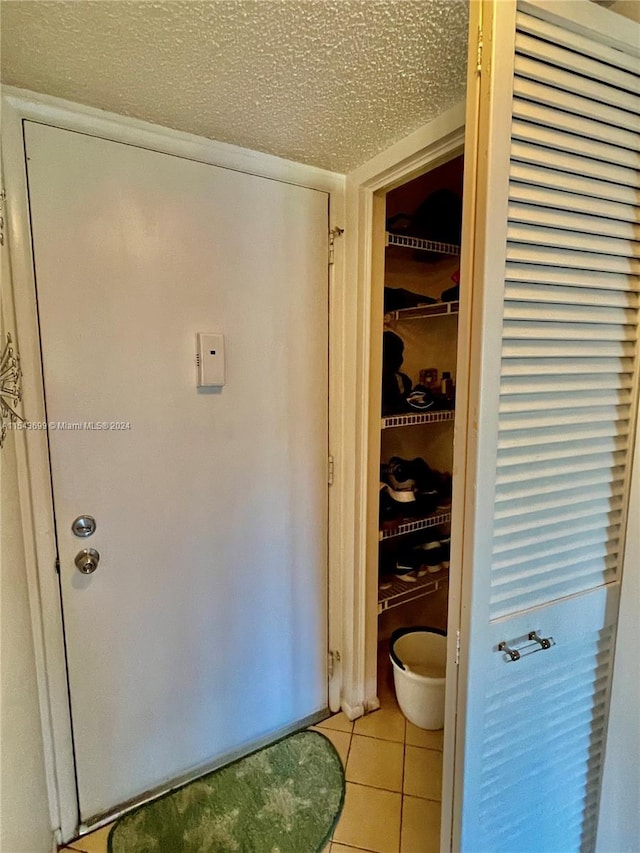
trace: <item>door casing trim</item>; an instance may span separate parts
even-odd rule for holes
[[[45,410],[24,147],[23,121],[32,121],[254,175],[323,191],[329,195],[329,228],[344,228],[345,180],[343,175],[203,138],[13,87],[3,87],[2,102],[3,125],[2,150],[7,197],[6,202],[7,232],[12,258],[12,287],[7,289],[7,304],[16,318],[16,330],[23,371],[23,410],[31,421],[46,422]],[[35,654],[51,825],[58,845],[76,837],[80,823],[75,776],[68,691],[58,581],[55,569],[56,541],[46,432],[42,430],[20,430],[16,437],[19,473],[19,494],[25,550],[27,583]],[[344,483],[344,455],[341,450],[344,361],[342,323],[344,284],[344,251],[340,240],[336,241],[333,264],[329,268],[329,452],[333,455],[335,484]],[[341,547],[344,523],[340,488],[329,488],[328,648],[340,650],[343,613],[341,595],[343,564]],[[341,689],[341,668],[337,666],[329,685],[329,707],[338,710]]]
[[[351,720],[379,707],[376,682],[377,596],[377,483],[379,464],[379,432],[381,349],[372,339],[372,331],[382,325],[382,303],[373,297],[381,292],[384,267],[384,194],[396,187],[462,153],[465,140],[465,104],[464,100],[434,120],[348,175],[346,186],[345,277],[353,285],[346,294],[348,302],[344,307],[346,363],[351,366],[344,385],[346,391],[344,418],[352,428],[344,436],[343,453],[352,463],[342,504],[352,513],[343,528],[347,570],[343,576],[344,617],[342,700],[343,711]],[[447,678],[443,783],[443,827],[451,827],[453,803],[455,726],[458,679],[456,674]],[[450,578],[448,616],[448,662],[455,661],[456,632],[459,628],[462,584],[459,574]],[[456,476],[464,489],[463,447],[457,454]],[[463,417],[456,428],[456,442],[462,445],[466,442]],[[459,494],[457,528],[461,535],[463,495]],[[461,365],[461,349],[457,361]]]

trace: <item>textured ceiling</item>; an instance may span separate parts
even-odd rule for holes
[[[6,83],[341,172],[347,172],[456,103],[464,95],[468,8],[468,0],[197,0],[161,2],[154,0],[34,0],[4,0],[0,6],[2,37],[2,79]]]

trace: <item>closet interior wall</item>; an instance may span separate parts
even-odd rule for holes
[[[447,202],[457,198],[461,209],[463,178],[463,156],[458,157],[393,190],[386,195],[387,240],[407,234],[409,246],[387,245],[385,252],[385,297],[383,334],[383,405],[380,436],[382,492],[387,467],[392,460],[423,460],[432,471],[442,475],[438,500],[432,508],[427,501],[425,513],[410,505],[406,519],[402,514],[402,506],[390,502],[381,496],[378,571],[378,692],[391,689],[393,677],[389,660],[389,642],[394,629],[421,626],[447,631],[448,576],[456,567],[443,564],[402,574],[397,565],[417,547],[432,542],[446,541],[450,535],[450,497],[446,486],[453,467],[454,391],[444,401],[442,375],[448,373],[455,384],[457,340],[457,302],[449,291],[444,302],[441,295],[455,287],[459,276],[459,227],[450,227],[457,217]],[[434,402],[426,398],[427,410],[413,409],[407,404],[394,420],[384,384],[390,382],[389,333],[399,337],[404,346],[395,381],[403,394],[408,380],[417,391],[429,377]],[[434,236],[446,244],[444,253],[413,248],[411,236]],[[423,310],[409,305],[420,296],[433,301]],[[415,518],[417,527],[424,521],[430,525],[411,532],[402,532]],[[405,299],[408,307],[396,307]],[[406,290],[416,298],[405,296]]]

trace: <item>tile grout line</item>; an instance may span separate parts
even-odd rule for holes
[[[402,851],[403,835],[404,801],[405,797],[404,790],[406,759],[406,751],[407,723],[406,718],[403,718],[403,756],[402,769],[401,792],[400,823],[399,853]]]
[[[417,744],[410,744],[406,742],[406,735],[404,740],[401,738],[397,739],[385,738],[376,735],[364,734],[354,731],[353,734],[359,737],[364,737],[377,740],[388,743],[405,743],[405,745],[414,747],[418,749],[424,749],[442,753],[443,751],[440,747],[432,746],[424,746]]]
[[[398,795],[403,796],[403,792],[389,788],[381,787],[370,784],[360,782],[350,781],[347,783],[350,785],[355,785],[362,788],[366,788],[370,789],[374,791],[384,791],[384,792]],[[430,799],[430,798],[413,795],[407,795],[409,796],[413,796],[419,799],[426,800]],[[435,802],[439,802],[437,799]]]
[[[345,799],[345,804],[346,802],[347,771],[347,766],[352,744],[353,736],[354,723],[352,721],[351,726],[351,730],[352,731],[348,732],[349,736],[349,741],[347,749],[347,753],[345,758],[344,767]],[[332,848],[335,832],[342,818],[342,813],[333,831],[330,840]],[[344,810],[344,802],[343,804],[343,812]],[[331,853],[331,850],[328,852]]]

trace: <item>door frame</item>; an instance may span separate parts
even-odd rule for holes
[[[326,192],[329,200],[329,229],[344,229],[345,207],[345,176],[257,152],[12,87],[2,87],[2,155],[6,193],[7,234],[12,254],[12,283],[4,294],[10,315],[16,316],[16,335],[23,375],[23,412],[29,412],[29,421],[42,423],[46,420],[24,146],[23,121],[31,121],[241,172]],[[86,828],[79,821],[60,596],[56,570],[56,539],[46,430],[21,430],[16,435],[19,475],[19,497],[26,557],[25,563],[35,654],[51,824],[56,844],[64,843]],[[333,457],[335,484],[345,483],[343,402],[345,398],[344,303],[344,248],[341,239],[335,239],[332,264],[328,264],[329,315],[329,452]],[[339,661],[343,616],[341,592],[344,568],[342,545],[344,535],[343,488],[329,488],[328,533],[328,645]],[[329,704],[332,711],[339,708],[342,672],[338,665],[329,676]]]
[[[460,154],[465,146],[465,100],[395,145],[347,175],[346,195],[345,270],[347,281],[354,283],[349,291],[345,319],[349,331],[345,350],[350,368],[348,379],[349,396],[344,416],[353,429],[345,437],[344,454],[353,460],[343,504],[353,514],[342,531],[351,538],[343,544],[353,571],[345,573],[342,593],[345,605],[342,709],[350,720],[379,707],[376,682],[377,600],[377,557],[380,383],[382,348],[371,332],[382,325],[382,300],[374,298],[382,293],[384,268],[384,195],[389,191]],[[458,684],[456,660],[457,639],[461,618],[462,579],[459,574],[449,581],[447,668],[443,765],[442,827],[449,847],[453,802],[455,730]],[[463,395],[456,420],[454,469],[460,490],[453,506],[452,529],[461,548],[465,488],[467,416]],[[467,381],[468,365],[469,309],[463,306],[459,319],[458,351],[459,388]],[[463,225],[462,280],[471,281],[467,269],[473,225],[471,220],[472,198],[466,200]],[[465,178],[465,194],[471,194]]]

